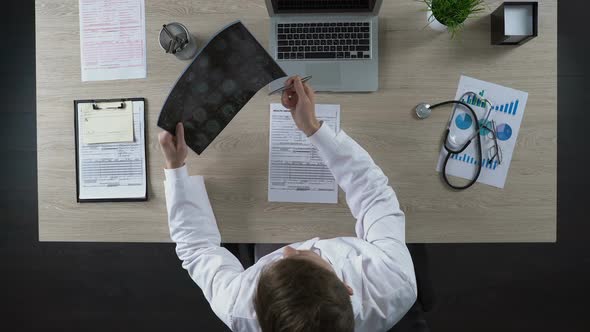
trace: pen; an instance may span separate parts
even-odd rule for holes
[[[178,36],[173,35],[168,28],[166,24],[164,24],[163,27],[163,31],[168,35],[171,40],[168,49],[167,53],[171,53],[174,54],[179,51],[179,49],[185,45],[188,41],[188,40],[181,38]]]
[[[294,87],[294,84],[290,84],[292,85],[282,87],[270,92],[268,95],[273,95],[277,93],[282,92],[285,90],[290,89]],[[307,76],[301,79],[302,84],[303,83],[305,83],[308,81],[313,77],[311,76]]]
[[[176,39],[176,37],[172,35],[172,34],[168,29],[165,23],[163,26],[163,29],[169,37],[169,38],[174,39]]]

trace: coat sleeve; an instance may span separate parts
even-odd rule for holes
[[[368,308],[365,313],[367,321],[381,322],[389,326],[401,318],[414,302],[417,295],[417,288],[413,264],[405,242],[405,214],[401,209],[396,195],[393,189],[388,183],[388,179],[365,150],[343,131],[336,133],[324,123],[319,130],[309,138],[345,193],[347,202],[352,214],[356,219],[355,230],[357,237],[377,247],[381,254],[374,257],[366,257],[367,261],[363,264],[364,276],[368,292],[364,301]],[[380,316],[372,318],[368,316]]]
[[[165,170],[166,176],[165,186],[168,217],[171,240],[176,243],[176,252],[182,264],[196,284],[200,287],[213,310],[227,326],[232,327],[232,307],[239,292],[242,275],[243,267],[237,258],[226,249],[220,246],[220,235],[212,208],[209,201],[204,182],[203,177],[199,176],[188,177],[186,166],[177,169]]]

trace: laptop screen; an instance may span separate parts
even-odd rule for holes
[[[293,13],[316,13],[339,12],[372,12],[375,4],[375,0],[272,0],[272,2],[274,13],[280,14]]]

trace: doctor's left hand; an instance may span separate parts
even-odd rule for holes
[[[176,127],[176,135],[174,136],[166,131],[162,131],[159,135],[159,142],[163,152],[166,162],[166,169],[173,169],[178,168],[183,166],[187,157],[188,151],[184,136],[184,128],[182,122],[179,122]]]

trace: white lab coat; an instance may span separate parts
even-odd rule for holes
[[[405,243],[405,217],[399,206],[397,198],[386,177],[364,149],[342,131],[337,134],[324,123],[319,130],[309,138],[346,194],[346,199],[352,213],[357,220],[355,228],[357,237],[342,237],[330,239],[315,238],[291,245],[294,249],[312,249],[332,265],[338,277],[354,290],[351,299],[355,320],[355,331],[386,331],[402,318],[416,300],[417,290],[412,260]],[[203,177],[199,176],[189,177],[186,166],[166,171],[165,189],[171,239],[177,244],[176,252],[191,277],[203,291],[213,310],[225,324],[234,331],[260,331],[253,304],[258,277],[264,266],[283,257],[280,249],[262,258],[246,271],[236,257],[220,246],[221,238],[205,187]]]

